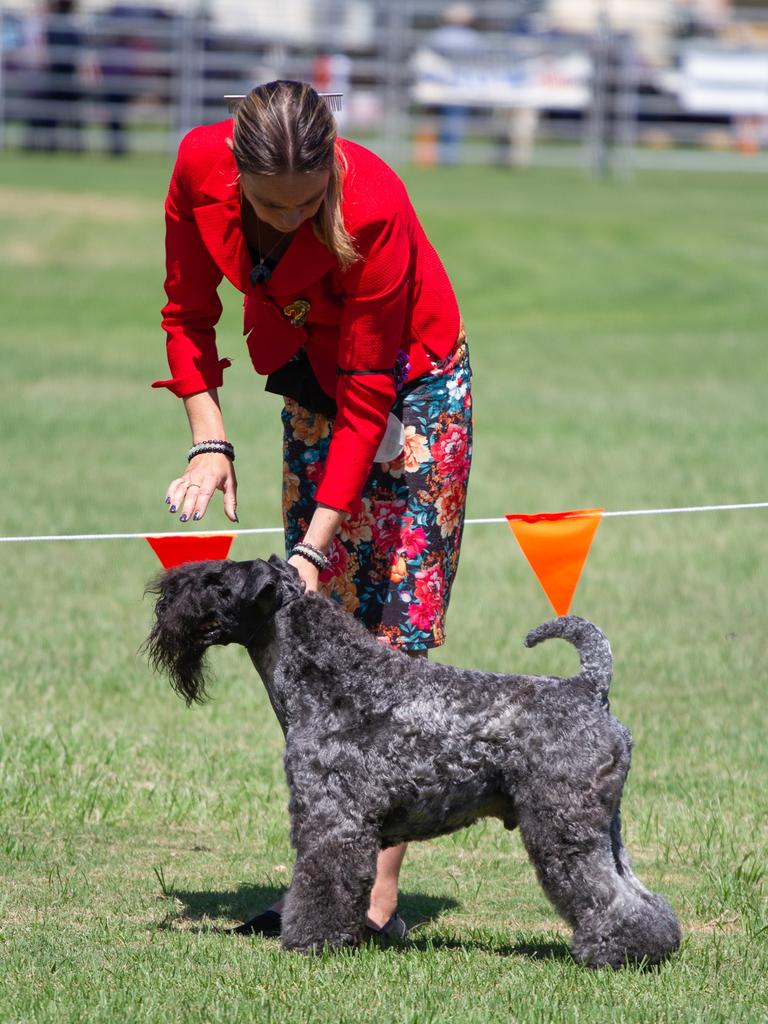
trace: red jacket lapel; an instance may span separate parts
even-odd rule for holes
[[[193,213],[198,229],[209,252],[227,279],[240,291],[247,291],[250,287],[248,275],[251,268],[251,261],[243,234],[240,213],[240,192],[238,171],[229,149],[215,162],[211,171],[199,187],[202,196],[215,200],[193,207]]]

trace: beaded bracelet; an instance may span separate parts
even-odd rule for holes
[[[308,561],[322,572],[330,567],[330,562],[324,553],[319,549],[303,541],[295,544],[291,551],[291,556],[298,555]]]
[[[187,456],[189,462],[197,455],[207,453],[218,453],[223,454],[233,462],[235,459],[235,451],[233,446],[230,442],[222,440],[207,440],[193,445],[189,450]]]
[[[300,546],[307,549],[312,552],[324,561],[326,567],[330,567],[330,562],[325,552],[321,549],[303,539],[298,542],[296,546]]]

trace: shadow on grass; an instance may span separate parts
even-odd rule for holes
[[[167,893],[184,906],[179,914],[162,922],[159,928],[172,928],[179,925],[185,925],[184,931],[229,932],[232,925],[218,926],[215,919],[245,920],[267,909],[285,894],[285,889],[270,885],[241,884],[234,890],[197,892],[172,889]],[[415,893],[402,893],[399,909],[407,921],[420,924],[433,923],[445,912],[459,905],[452,897],[431,896]],[[188,922],[204,921],[212,923],[189,927]]]
[[[414,948],[424,952],[435,950],[473,950],[502,957],[521,957],[541,961],[548,960],[575,963],[567,941],[521,941],[513,945],[496,942],[490,939],[486,941],[474,939],[451,939],[436,937],[423,939],[410,938],[406,944],[396,947],[398,952],[405,952]],[[634,961],[629,960],[619,969],[642,974],[652,974],[660,972],[664,966],[665,962],[650,964],[644,960]],[[603,969],[610,975],[611,969],[605,966]],[[584,966],[579,970],[587,970]]]
[[[511,956],[524,957],[534,960],[570,960],[571,956],[567,942],[540,942],[522,941],[514,944],[500,943],[491,939],[434,937],[422,938],[419,934],[419,927],[437,922],[442,914],[458,906],[458,901],[450,897],[432,896],[419,893],[402,893],[399,908],[412,930],[409,939],[403,945],[392,944],[385,947],[398,952],[444,950],[475,950],[498,956]],[[243,884],[231,891],[187,891],[175,889],[168,893],[184,906],[180,914],[163,922],[157,927],[172,930],[181,926],[184,931],[215,933],[232,933],[232,921],[245,920],[269,907],[285,894],[285,889],[272,885]],[[227,919],[227,925],[217,925],[216,919]]]
[[[169,894],[184,906],[177,916],[162,923],[160,927],[169,928],[188,922],[200,921],[204,919],[214,922],[219,918],[233,920],[244,920],[257,914],[269,907],[285,894],[285,889],[272,885],[241,884],[236,889],[227,891],[187,891],[174,888]],[[190,930],[201,931],[228,931],[229,927],[220,927],[215,924],[207,924]]]
[[[425,939],[415,937],[400,949],[404,952],[414,948],[424,951],[435,950],[474,950],[502,957],[516,956],[536,960],[559,960],[564,961],[572,959],[569,947],[566,942],[520,942],[513,945],[501,943],[492,940],[464,939],[448,939],[440,937]]]

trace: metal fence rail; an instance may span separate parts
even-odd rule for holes
[[[446,48],[436,27],[445,4],[434,0],[304,0],[312,15],[299,33],[293,23],[263,28],[246,20],[238,31],[198,10],[194,6],[104,5],[79,15],[40,17],[19,1],[0,4],[0,120],[3,145],[39,149],[172,150],[186,129],[227,116],[223,95],[244,92],[256,82],[282,77],[312,80],[322,89],[345,92],[342,130],[398,161],[580,164],[599,174],[630,175],[635,167],[713,167],[767,170],[768,158],[768,10],[749,13],[717,37],[668,38],[663,60],[648,58],[638,37],[598,17],[588,34],[560,30],[541,15],[547,4],[533,0],[476,0],[477,22],[460,47]],[[346,24],[351,10],[358,21]]]

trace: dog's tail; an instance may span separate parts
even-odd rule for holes
[[[599,628],[587,620],[574,616],[567,616],[546,622],[530,632],[524,642],[527,647],[532,647],[549,638],[561,638],[571,643],[578,651],[581,663],[581,670],[579,678],[589,683],[602,698],[606,699],[612,675],[613,660],[610,646],[606,637]]]

